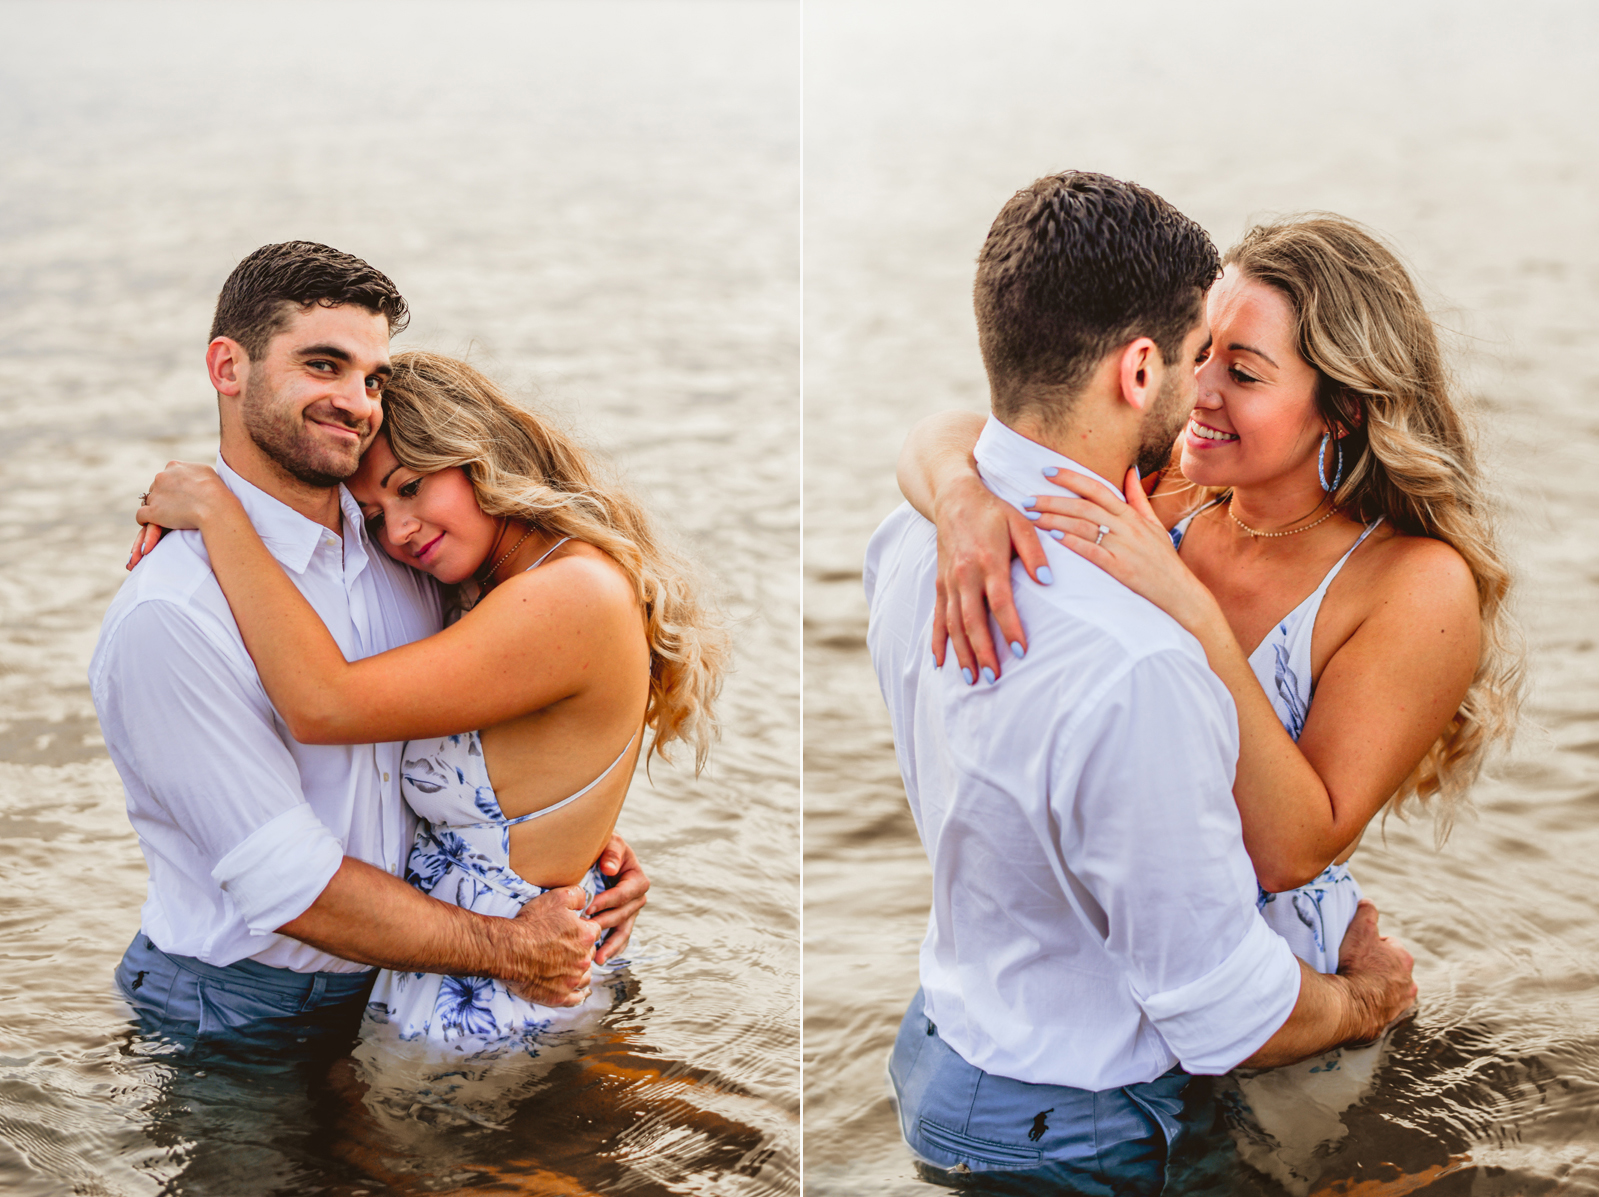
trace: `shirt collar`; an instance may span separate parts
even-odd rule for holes
[[[322,538],[329,531],[322,525],[309,519],[246,480],[229,466],[219,453],[215,468],[224,483],[240,502],[263,542],[276,560],[296,574],[304,573]],[[359,506],[342,483],[337,490],[344,527],[344,562],[346,575],[357,573],[367,560],[364,525]]]
[[[1017,432],[990,414],[975,447],[974,455],[980,476],[995,494],[1019,507],[1025,499],[1038,494],[1047,480],[1042,472],[1045,467],[1067,468],[1094,478],[1119,497],[1122,493],[1119,488],[1083,465]]]

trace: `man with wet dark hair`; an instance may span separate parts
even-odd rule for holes
[[[125,583],[107,613],[89,672],[94,701],[151,874],[140,929],[117,970],[117,984],[149,1031],[189,1045],[266,1048],[294,1053],[347,1046],[363,1012],[376,967],[501,978],[547,1006],[572,1005],[586,995],[596,935],[612,925],[601,960],[622,949],[649,885],[627,845],[613,837],[600,866],[618,880],[579,916],[587,896],[576,887],[547,891],[513,919],[489,918],[424,895],[401,879],[416,827],[399,794],[402,744],[306,745],[293,740],[266,696],[196,531],[166,534]],[[307,241],[264,246],[241,262],[222,288],[206,358],[222,421],[217,472],[243,505],[264,542],[352,660],[398,647],[441,629],[441,601],[432,580],[395,562],[368,540],[360,509],[339,482],[353,474],[382,421],[381,389],[389,374],[389,339],[408,318],[405,301],[389,278],[356,257]]]
[[[1087,171],[1045,177],[1015,194],[995,220],[980,252],[974,292],[980,347],[989,377],[994,415],[1009,424],[1028,417],[1054,428],[1068,415],[1071,405],[1060,400],[1084,387],[1092,371],[1111,350],[1143,336],[1152,340],[1163,364],[1173,365],[1203,312],[1205,294],[1221,270],[1219,254],[1203,229],[1147,189]]]
[[[390,339],[407,328],[410,313],[406,301],[388,277],[357,257],[318,243],[297,241],[265,245],[240,261],[225,282],[219,294],[209,338],[227,337],[239,343],[252,358],[261,359],[271,338],[283,330],[296,307],[355,305],[386,319]]]
[[[868,643],[889,711],[906,792],[933,872],[934,901],[920,957],[920,986],[902,1022],[889,1065],[902,1131],[926,1176],[950,1184],[971,1173],[998,1173],[1033,1192],[1160,1193],[1171,1148],[1184,1132],[1182,1090],[1191,1075],[1289,1063],[1354,1039],[1373,1038],[1413,1000],[1409,954],[1377,935],[1374,909],[1366,907],[1346,934],[1342,972],[1326,976],[1304,967],[1256,912],[1257,887],[1231,791],[1239,737],[1233,702],[1195,639],[1159,609],[1048,537],[1036,584],[1017,566],[1014,603],[1032,637],[1000,676],[943,669],[930,651],[937,581],[937,528],[905,504],[879,527],[867,551]],[[1205,232],[1156,195],[1102,175],[1070,172],[1040,179],[1004,205],[979,258],[974,300],[993,410],[974,451],[983,484],[1021,510],[1042,479],[1071,468],[1115,492],[1134,464],[1161,465],[1196,396],[1193,364],[1209,344],[1202,303],[1219,261]]]

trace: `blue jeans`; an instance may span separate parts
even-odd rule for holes
[[[297,973],[245,960],[226,967],[213,966],[192,958],[163,952],[141,931],[135,936],[115,972],[116,985],[138,1014],[142,1032],[191,1048],[312,1055],[325,1050],[342,1051],[354,1040],[376,973]]]
[[[941,1039],[923,1011],[923,994],[918,990],[902,1021],[888,1065],[902,1131],[927,1180],[947,1185],[979,1184],[987,1192],[1013,1190],[1019,1193],[1066,1192],[1090,1197],[1159,1194],[1165,1185],[1167,1160],[1185,1130],[1182,1091],[1191,1078],[1177,1068],[1151,1082],[1097,1092],[1061,1086],[1033,1084],[989,1074],[967,1062]]]

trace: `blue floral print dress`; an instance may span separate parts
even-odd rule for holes
[[[1342,939],[1363,894],[1346,864],[1332,864],[1310,882],[1292,890],[1272,894],[1260,888],[1257,903],[1267,924],[1287,941],[1295,955],[1321,973],[1336,973]],[[1328,588],[1352,554],[1381,522],[1380,518],[1367,526],[1353,546],[1333,565],[1313,593],[1276,624],[1247,659],[1281,723],[1295,741],[1301,736],[1313,692],[1311,681],[1311,645],[1316,616]],[[1179,546],[1191,520],[1215,502],[1187,516],[1170,530],[1174,544]]]
[[[510,828],[555,812],[589,793],[629,755],[638,734],[597,778],[565,799],[527,815],[507,819],[488,776],[478,731],[407,743],[402,759],[401,793],[421,821],[407,865],[407,881],[428,895],[480,914],[510,918],[545,889],[527,882],[510,868]],[[363,1039],[390,1038],[419,1043],[464,1057],[494,1056],[515,1049],[537,1056],[540,1039],[588,1020],[591,1011],[609,1007],[614,1001],[614,970],[624,962],[612,959],[608,966],[594,965],[591,995],[582,1005],[566,1008],[541,1007],[512,994],[503,982],[490,978],[382,970],[377,976],[367,1009]],[[579,883],[591,900],[607,887],[596,863]],[[561,539],[528,568],[535,569],[571,537]]]
[[[601,775],[573,796],[521,818],[505,818],[486,771],[478,732],[407,744],[402,763],[402,794],[422,821],[408,861],[407,881],[428,895],[480,914],[510,918],[544,890],[525,881],[510,868],[510,827],[553,812],[586,794],[628,756],[633,740]],[[611,1006],[613,998],[605,966],[595,966],[592,993],[582,1006],[548,1009],[511,994],[503,982],[490,978],[381,970],[368,1004],[365,1034],[422,1042],[468,1057],[520,1049],[536,1055],[540,1038],[586,1020],[590,1011]],[[596,865],[580,883],[591,900],[607,886]]]

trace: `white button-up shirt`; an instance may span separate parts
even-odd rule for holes
[[[938,671],[929,649],[936,577],[936,529],[906,505],[884,521],[870,542],[865,569],[870,651],[892,719],[897,756],[913,815],[933,870],[933,903],[919,961],[927,1013],[948,1045],[979,1069],[1018,1080],[1100,1090],[1155,1079],[1179,1062],[1195,1074],[1221,1074],[1252,1054],[1289,1018],[1301,978],[1295,957],[1256,913],[1256,883],[1231,791],[1238,746],[1235,706],[1195,639],[1160,610],[1052,539],[1042,538],[1054,582],[1041,587],[1015,562],[1011,581],[1030,643],[1024,660],[1007,660],[997,684],[965,685],[953,656]],[[1044,487],[1043,466],[1083,468],[991,418],[975,448],[979,472],[991,492],[1019,507]]]
[[[294,971],[361,971],[365,968],[273,932],[311,907],[347,855],[399,874],[415,827],[398,791],[401,744],[304,746],[290,736],[259,679],[210,564],[200,532],[170,532],[125,581],[105,616],[88,677],[110,756],[124,782],[128,811],[151,873],[141,927],[160,949],[222,967],[245,958]],[[391,560],[366,538],[359,507],[342,486],[343,539],[245,481],[218,458],[217,472],[241,503],[270,551],[328,627],[347,660],[362,658],[432,634],[442,626],[439,595],[431,580]]]

